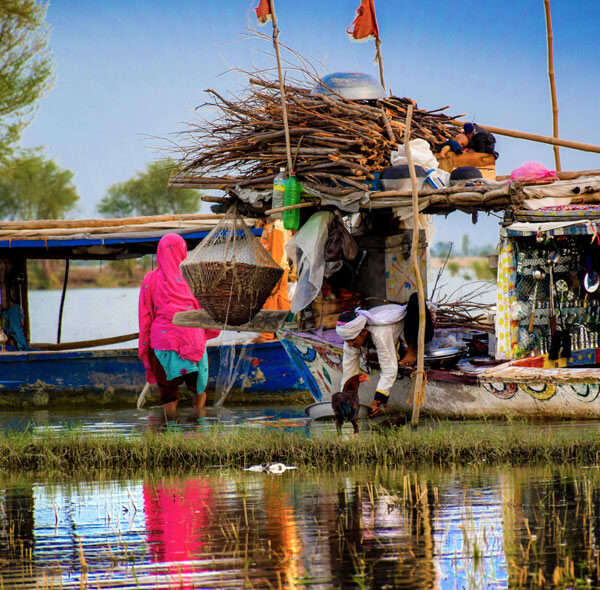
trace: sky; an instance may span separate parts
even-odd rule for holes
[[[75,173],[74,181],[82,198],[76,217],[97,216],[96,206],[111,184],[128,179],[149,162],[165,154],[175,133],[196,120],[194,109],[204,101],[203,91],[209,87],[222,92],[237,92],[245,86],[245,77],[238,71],[271,64],[269,43],[244,38],[255,21],[250,11],[258,0],[55,0],[50,2],[47,18],[52,28],[50,46],[56,60],[56,85],[40,102],[37,116],[23,134],[23,147],[46,146],[45,154]],[[375,0],[387,85],[394,94],[415,99],[420,107],[430,109],[450,105],[449,114],[463,114],[478,123],[552,136],[552,117],[547,69],[546,36],[543,0],[455,0]],[[600,145],[600,118],[597,114],[600,54],[600,0],[551,0],[561,138]],[[282,42],[322,65],[322,72],[359,71],[377,76],[373,42],[351,43],[344,31],[353,19],[359,0],[276,0]],[[481,214],[476,226],[469,215],[458,213],[436,219],[436,241],[454,241],[458,247],[463,232],[468,234],[473,245],[495,244],[499,219]],[[554,167],[552,146],[497,136],[497,172],[504,175],[529,159]],[[561,149],[563,170],[600,168],[600,155]],[[259,29],[270,35],[270,24]]]

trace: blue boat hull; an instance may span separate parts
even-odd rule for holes
[[[112,349],[59,352],[33,351],[0,353],[0,407],[10,407],[89,404],[105,405],[134,404],[145,382],[145,374],[143,365],[137,356],[137,349]],[[280,399],[289,402],[296,398],[306,397],[307,388],[299,374],[293,366],[280,343],[276,341],[258,344],[244,350],[241,346],[209,347],[209,391],[215,388],[221,367],[229,366],[226,361],[234,352],[237,356],[243,351],[230,395],[229,401],[254,401]]]

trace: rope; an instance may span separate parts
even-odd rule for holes
[[[410,394],[408,398],[408,402],[411,406],[414,403],[421,407],[424,405],[426,396],[427,377],[427,373],[424,369],[420,370],[416,369],[416,370],[412,372],[410,376],[413,381]],[[422,374],[423,378],[419,391],[415,393],[416,377],[418,374]]]

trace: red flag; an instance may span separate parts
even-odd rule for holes
[[[374,4],[374,0],[361,0],[361,4],[357,10],[355,19],[346,31],[350,35],[353,40],[365,41],[372,38],[379,39],[379,33]]]
[[[259,0],[258,6],[254,9],[256,12],[258,23],[259,25],[263,25],[267,23],[267,21],[272,20],[272,17],[270,0]]]

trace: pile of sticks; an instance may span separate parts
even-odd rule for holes
[[[437,300],[436,327],[457,327],[468,329],[494,332],[494,323],[495,303],[486,303],[490,295],[496,288],[495,284],[488,281],[476,281],[463,286],[451,293]],[[464,292],[465,288],[469,291]]]
[[[403,140],[407,106],[415,101],[393,96],[381,100],[351,101],[335,95],[314,95],[309,88],[289,85],[285,88],[294,167],[303,184],[325,193],[342,195],[365,188],[364,182],[373,178],[373,174],[390,165],[390,154]],[[286,166],[286,149],[278,84],[252,75],[247,91],[230,99],[224,97],[214,90],[207,90],[210,100],[199,108],[200,113],[217,113],[214,117],[192,125],[181,134],[182,172],[170,180],[172,186],[226,189],[236,185],[258,189],[269,188],[280,167]],[[412,121],[412,138],[425,138],[434,148],[457,133],[456,127],[448,122],[455,118],[440,113],[448,107],[430,111],[415,109]]]

